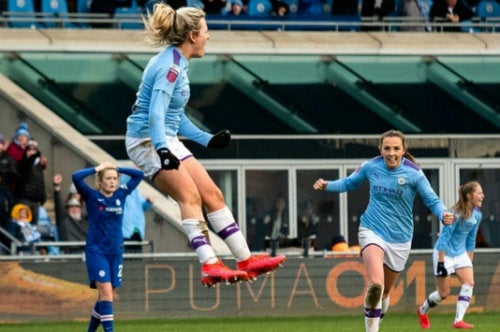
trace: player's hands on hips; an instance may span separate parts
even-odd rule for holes
[[[169,149],[165,148],[161,148],[157,150],[157,153],[160,159],[161,163],[161,168],[165,170],[171,170],[178,169],[180,164],[180,162],[178,159]]]
[[[231,134],[229,130],[225,129],[213,135],[213,136],[208,143],[208,147],[210,148],[217,149],[224,149],[230,146]]]
[[[320,178],[313,184],[313,188],[320,191],[325,190],[325,189],[327,185],[327,181],[321,178]]]
[[[449,276],[448,275],[448,273],[444,265],[444,262],[438,262],[437,265],[437,275],[443,277]]]
[[[455,217],[453,213],[449,212],[445,212],[443,213],[442,222],[443,224],[448,225],[452,224],[455,220]]]

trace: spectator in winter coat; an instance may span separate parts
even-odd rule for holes
[[[21,203],[29,206],[33,214],[33,224],[38,224],[38,216],[39,206],[44,204],[46,200],[45,184],[44,177],[44,172],[47,165],[47,159],[42,156],[36,141],[29,141],[27,145],[22,159],[18,163],[17,167],[20,177],[16,186],[16,190],[15,194],[17,203]]]

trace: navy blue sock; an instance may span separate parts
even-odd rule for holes
[[[101,321],[100,320],[99,305],[99,301],[97,301],[92,311],[88,328],[88,332],[95,332],[99,326]]]
[[[111,301],[101,301],[99,306],[100,312],[101,323],[105,332],[112,332],[113,330],[114,315],[113,314],[113,306]]]

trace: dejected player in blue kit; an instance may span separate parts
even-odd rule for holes
[[[142,171],[129,168],[118,167],[111,163],[105,162],[94,168],[86,168],[73,173],[72,178],[76,188],[85,202],[89,221],[89,227],[86,240],[85,255],[90,287],[98,289],[98,298],[93,309],[89,323],[88,332],[95,332],[101,323],[105,332],[113,331],[114,320],[113,309],[113,288],[120,287],[122,282],[123,254],[122,215],[126,197],[139,185],[144,175]],[[96,181],[97,189],[92,188],[85,183],[85,178],[96,173]],[[119,173],[128,174],[131,179],[124,185],[120,186]]]
[[[221,281],[231,283],[254,279],[259,275],[273,271],[284,263],[286,256],[252,255],[244,237],[232,213],[226,204],[222,193],[203,166],[179,139],[179,134],[207,148],[224,149],[230,145],[231,136],[229,130],[222,130],[215,134],[211,134],[200,129],[192,123],[184,112],[190,96],[190,89],[188,73],[190,59],[203,57],[209,36],[205,15],[201,9],[192,7],[183,7],[176,10],[164,3],[154,4],[153,13],[149,13],[145,21],[146,35],[153,46],[164,48],[147,63],[131,114],[127,120],[126,147],[129,158],[152,180],[156,188],[176,201],[179,206],[183,229],[201,264],[201,283],[207,286],[213,286]],[[237,268],[233,269],[227,266],[219,259],[210,243],[207,221],[218,236],[223,239],[235,258]],[[206,219],[203,211],[203,207],[206,212]]]
[[[400,273],[404,268],[410,252],[413,233],[413,206],[415,197],[418,192],[427,207],[445,224],[453,223],[454,218],[453,213],[447,212],[445,206],[435,193],[421,169],[417,166],[408,150],[403,133],[396,130],[389,130],[381,135],[379,142],[380,156],[376,157],[365,162],[346,178],[330,181],[319,178],[313,185],[313,189],[337,192],[345,192],[356,189],[367,180],[370,186],[369,201],[368,205],[360,220],[358,236],[363,263],[367,271],[369,282],[365,296],[364,306],[365,328],[366,332],[375,332],[379,331],[380,321],[389,307],[389,296],[395,282]]]

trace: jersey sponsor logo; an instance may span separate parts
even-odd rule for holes
[[[172,65],[169,69],[169,70],[166,76],[167,80],[171,83],[175,82],[180,72],[180,71],[177,66]]]
[[[401,189],[397,189],[389,188],[375,185],[371,188],[375,191],[384,195],[399,197],[403,195],[403,190]]]
[[[122,214],[122,207],[107,207],[105,208],[106,212],[114,212],[118,214]]]

